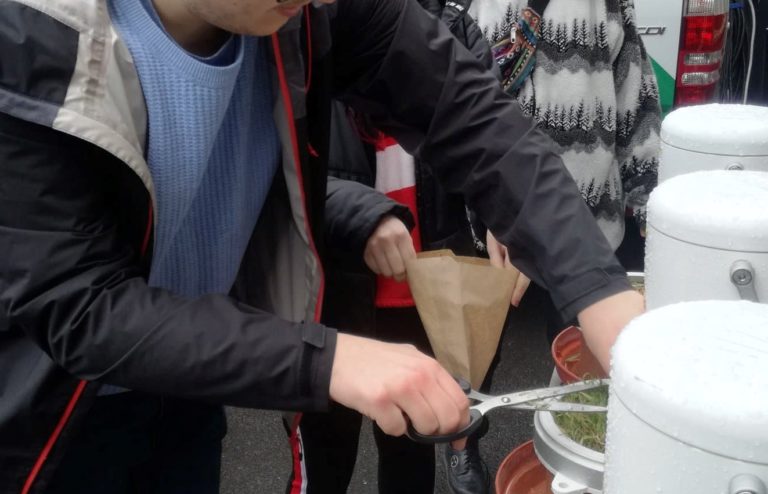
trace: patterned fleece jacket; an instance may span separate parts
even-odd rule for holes
[[[542,129],[552,137],[566,166],[577,183],[584,198],[612,246],[616,249],[623,239],[625,210],[630,207],[642,228],[645,223],[645,206],[650,192],[657,183],[660,113],[658,90],[652,67],[636,28],[632,0],[551,0],[543,13],[535,69],[516,96],[525,113],[534,117]],[[474,0],[470,12],[491,44],[509,35],[521,12],[529,4],[524,0]]]

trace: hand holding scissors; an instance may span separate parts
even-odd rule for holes
[[[452,434],[436,435],[424,435],[419,433],[409,424],[408,429],[408,436],[413,440],[420,443],[439,443],[450,442],[471,435],[480,427],[486,413],[496,408],[509,408],[521,410],[592,413],[606,412],[607,408],[603,406],[589,405],[563,402],[554,398],[573,393],[589,390],[610,384],[610,379],[601,379],[585,381],[559,386],[524,391],[495,396],[483,394],[472,389],[469,383],[460,378],[456,380],[469,399],[476,403],[470,407],[470,422],[466,427]]]

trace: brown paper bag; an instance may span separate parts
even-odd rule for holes
[[[492,267],[487,259],[456,256],[449,250],[422,252],[406,266],[408,282],[420,316],[437,359],[451,374],[462,377],[471,383],[473,388],[478,388],[484,379],[497,348],[510,303],[510,299],[517,275],[508,270]]]

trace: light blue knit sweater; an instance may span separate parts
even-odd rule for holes
[[[279,163],[280,144],[272,117],[272,87],[266,55],[266,41],[258,38],[233,36],[217,54],[207,60],[193,56],[180,47],[163,29],[149,0],[111,0],[110,13],[134,60],[143,90],[149,115],[147,158],[156,191],[156,223],[153,261],[149,285],[165,288],[179,295],[193,297],[209,293],[226,293],[230,290]]]

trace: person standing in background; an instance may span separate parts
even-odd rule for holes
[[[511,92],[518,100],[524,113],[535,118],[540,128],[552,138],[560,155],[611,247],[616,251],[625,236],[625,212],[629,208],[642,235],[645,228],[645,208],[649,194],[657,183],[658,158],[661,115],[657,85],[652,66],[636,27],[633,0],[538,0],[535,5],[522,0],[475,0],[468,10],[494,48],[494,55],[500,60],[506,39],[524,35],[521,21],[539,28],[532,71]],[[496,265],[515,269],[504,247],[488,232],[485,239],[491,261]],[[550,340],[574,321],[564,321],[553,307],[548,314],[547,333]],[[517,289],[515,303],[523,294]],[[521,284],[529,281],[522,275]],[[505,86],[511,81],[502,79]]]
[[[451,249],[456,255],[474,256],[478,255],[464,201],[460,194],[450,194],[438,183],[429,164],[416,158],[401,147],[396,140],[375,128],[370,119],[340,103],[333,106],[329,172],[333,177],[352,180],[376,189],[397,203],[408,207],[411,218],[389,216],[367,241],[363,259],[356,259],[339,250],[333,251],[326,271],[328,278],[323,320],[329,325],[386,341],[413,344],[419,350],[431,355],[432,349],[408,286],[402,275],[405,269],[404,262],[423,250]],[[362,417],[358,412],[335,405],[329,413],[304,413],[299,425],[308,494],[341,494],[347,492],[356,461]],[[406,437],[389,437],[374,423],[373,431],[378,453],[378,491],[383,494],[408,493],[432,493],[435,485],[435,449],[434,445],[417,443]],[[442,20],[456,37],[487,69],[498,73],[490,48],[476,24],[466,13],[470,1],[444,2],[440,0],[419,0],[420,6]],[[490,475],[479,454],[477,436],[467,440],[467,447],[440,446],[441,456],[447,457],[448,482],[452,492],[482,494],[490,492]],[[360,202],[360,210],[375,210],[379,207],[369,199]],[[397,247],[388,255],[379,246],[388,240]],[[369,230],[362,221],[359,230]]]

